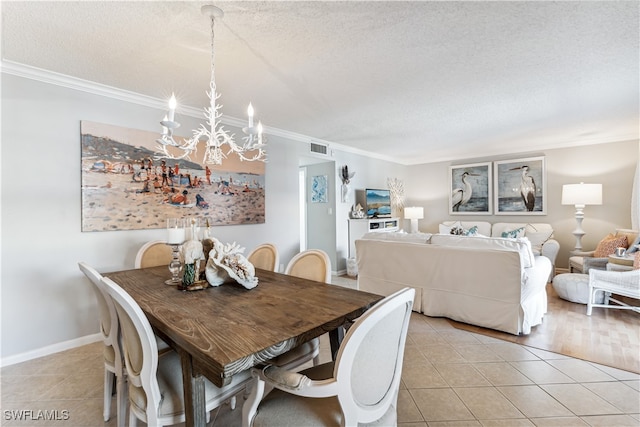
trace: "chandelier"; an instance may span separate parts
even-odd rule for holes
[[[248,126],[243,128],[244,135],[241,144],[235,142],[234,135],[225,130],[219,121],[223,114],[219,111],[222,106],[216,103],[220,95],[216,90],[215,73],[214,24],[216,18],[222,19],[224,12],[219,8],[212,5],[205,5],[200,9],[203,14],[210,17],[211,25],[211,74],[208,95],[210,102],[210,106],[203,109],[207,125],[201,123],[199,128],[193,130],[193,136],[180,142],[176,141],[173,136],[174,130],[181,126],[175,119],[176,99],[173,93],[169,103],[169,109],[167,114],[161,122],[162,128],[162,133],[160,138],[156,140],[156,158],[161,159],[190,159],[190,155],[196,152],[198,143],[204,138],[206,145],[203,163],[220,165],[224,159],[231,153],[235,153],[242,161],[264,161],[266,157],[262,125],[260,121],[256,127],[253,120],[254,110],[250,103],[248,109]]]

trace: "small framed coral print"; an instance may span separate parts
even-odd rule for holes
[[[490,215],[492,212],[491,206],[492,196],[492,175],[491,162],[449,166],[449,182],[450,186],[449,201],[449,215],[459,214],[470,215]]]
[[[494,191],[496,215],[546,215],[546,182],[544,157],[531,157],[512,160],[498,161],[494,162],[495,187]]]
[[[328,199],[327,193],[328,189],[328,184],[327,186],[328,179],[327,175],[312,176],[311,201],[313,203],[327,203]]]

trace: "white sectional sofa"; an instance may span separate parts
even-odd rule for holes
[[[450,228],[458,226],[468,230],[474,227],[478,227],[478,234],[493,237],[502,237],[502,233],[514,230],[523,229],[522,237],[526,237],[530,241],[534,255],[542,255],[548,258],[552,265],[551,279],[555,273],[555,265],[560,246],[558,242],[553,238],[553,229],[549,223],[515,223],[501,222],[492,224],[488,222],[477,221],[446,221],[439,225],[439,233],[449,233]]]
[[[547,256],[534,255],[530,242],[525,239],[509,239],[498,237],[473,237],[439,234],[369,233],[355,243],[358,268],[358,289],[386,296],[406,286],[413,287],[416,291],[413,310],[429,316],[445,317],[462,322],[515,334],[529,334],[533,326],[541,323],[547,308],[546,285],[551,274],[552,262]],[[490,229],[478,227],[480,234],[489,233]]]

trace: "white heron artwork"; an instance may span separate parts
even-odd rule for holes
[[[470,214],[490,214],[490,201],[491,163],[480,163],[474,164],[454,166],[450,166],[450,184],[449,209],[451,214],[461,213]]]
[[[533,214],[544,215],[546,211],[546,202],[544,193],[545,181],[544,156],[495,162],[496,182],[496,196],[495,205],[497,210],[496,214],[512,215],[517,214],[529,215]]]
[[[453,211],[459,211],[460,206],[467,204],[471,198],[473,193],[473,189],[471,184],[468,179],[469,176],[478,176],[478,174],[472,174],[468,172],[463,172],[461,177],[462,187],[460,188],[455,188],[452,193],[452,207]]]
[[[536,184],[534,178],[528,175],[529,171],[529,166],[525,165],[509,169],[512,171],[521,171],[521,182],[519,187],[519,191],[527,211],[532,212],[535,206],[536,190]]]

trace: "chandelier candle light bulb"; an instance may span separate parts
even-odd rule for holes
[[[254,110],[251,103],[249,103],[248,110],[248,127],[251,128],[253,127],[253,122]]]
[[[169,105],[168,120],[172,122],[174,121],[175,115],[175,110],[177,105],[177,101],[174,94],[172,92],[172,95],[169,101]]]

